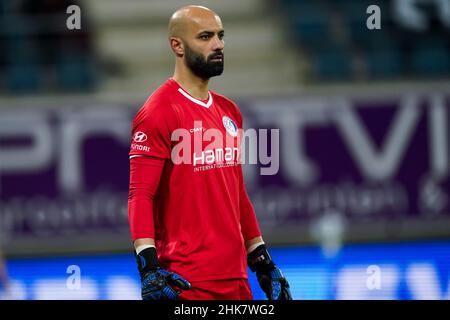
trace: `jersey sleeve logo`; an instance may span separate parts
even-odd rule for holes
[[[238,134],[238,130],[237,126],[232,119],[226,116],[225,115],[222,119],[223,124],[226,130],[231,136],[236,137]]]
[[[133,139],[135,142],[140,143],[145,142],[147,139],[147,135],[143,132],[139,131],[135,133]]]

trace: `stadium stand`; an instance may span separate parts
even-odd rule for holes
[[[95,72],[96,64],[92,43],[91,27],[79,30],[68,30],[66,26],[67,15],[66,10],[71,4],[77,4],[77,1],[26,0],[18,1],[8,1],[2,0],[1,4],[2,12],[1,16],[2,34],[1,45],[3,54],[1,67],[5,70],[3,90],[8,93],[63,92],[77,91],[88,92],[95,88],[96,78]],[[88,25],[87,16],[84,22]]]
[[[415,30],[403,25],[400,17],[405,13],[404,3],[398,4],[395,0],[368,1],[340,0],[332,1],[279,0],[278,4],[279,10],[286,18],[285,28],[287,33],[293,36],[298,51],[306,55],[311,65],[307,79],[323,81],[376,80],[403,79],[407,78],[426,79],[437,77],[448,77],[450,73],[449,65],[450,57],[450,51],[449,40],[450,30],[446,24],[447,17],[439,17],[440,9],[438,2],[418,3],[417,8],[420,12],[420,18],[425,13],[428,19],[428,26],[421,30]],[[381,28],[390,32],[378,30],[369,31],[366,26],[366,21],[369,15],[365,12],[372,3],[380,6],[381,16]],[[363,68],[357,68],[357,61],[362,61]]]
[[[250,0],[240,3],[237,11],[235,3],[225,0],[216,0],[212,5],[210,1],[196,1],[200,5],[208,6],[221,14],[226,31],[226,66],[224,75],[218,79],[212,79],[212,88],[231,96],[274,95],[295,94],[318,85],[334,84],[363,85],[373,80],[385,82],[450,79],[450,20],[448,11],[438,7],[439,0],[417,5],[420,15],[405,6],[405,2],[390,0],[378,0],[374,2],[381,7],[382,30],[369,31],[366,26],[367,15],[366,10],[371,1],[337,0],[333,1],[285,0]],[[109,101],[114,100],[145,99],[155,88],[172,74],[172,56],[167,41],[167,20],[171,12],[185,4],[183,0],[128,0],[85,0],[71,1],[33,0],[0,0],[0,22],[2,26],[0,40],[0,93],[24,97],[23,93],[53,99],[55,93],[84,95],[87,99],[93,94]],[[66,7],[71,4],[78,4],[82,9],[82,30],[70,31],[66,28]]]
[[[3,24],[9,26],[3,34],[9,40],[1,42],[1,46],[6,45],[7,64],[3,67],[7,70],[5,83],[0,90],[6,93],[33,93],[50,95],[51,91],[64,93],[77,92],[89,93],[94,88],[96,94],[109,97],[126,96],[142,99],[172,74],[172,57],[167,40],[167,23],[171,12],[187,3],[179,0],[163,1],[130,0],[125,2],[120,0],[70,1],[70,4],[79,4],[82,10],[82,30],[69,32],[65,26],[67,1],[33,0],[23,0],[12,2],[8,0],[1,0],[3,13],[1,20]],[[299,81],[298,57],[290,45],[279,36],[282,30],[277,15],[267,7],[268,2],[253,0],[241,2],[237,11],[234,2],[219,0],[212,4],[207,1],[197,1],[199,5],[209,6],[221,14],[226,30],[226,70],[220,81],[213,81],[214,89],[232,95],[247,95],[263,93],[297,92]],[[61,19],[45,32],[39,23],[48,22],[50,12],[57,13],[54,18]]]

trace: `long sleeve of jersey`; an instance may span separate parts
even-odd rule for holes
[[[153,216],[153,199],[159,184],[163,169],[165,160],[160,158],[156,158],[144,156],[138,156],[130,158],[130,178],[128,200],[128,214],[131,236],[133,241],[140,238],[155,238],[155,232]]]
[[[256,217],[255,211],[246,191],[243,177],[242,168],[241,166],[240,173],[240,221],[242,234],[245,242],[259,236],[261,236],[261,234]]]

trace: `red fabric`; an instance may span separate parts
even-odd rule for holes
[[[221,280],[198,282],[192,283],[192,287],[190,290],[182,291],[179,297],[180,300],[253,300],[252,293],[247,279],[233,279],[229,280]]]
[[[159,262],[162,267],[179,274],[189,281],[202,281],[224,279],[247,278],[247,270],[245,241],[260,235],[253,208],[248,200],[243,183],[242,170],[236,158],[229,160],[225,165],[219,161],[220,155],[217,151],[231,150],[240,146],[239,136],[235,137],[232,133],[235,128],[242,128],[242,116],[236,105],[231,100],[210,91],[210,99],[200,103],[186,93],[180,92],[180,87],[175,81],[170,79],[154,92],[138,112],[133,122],[130,156],[141,155],[161,158],[165,160],[159,183],[153,199],[153,206],[143,206],[132,214],[131,228],[146,237],[152,235],[150,224],[142,222],[153,214],[154,228],[154,235]],[[224,141],[214,138],[200,140],[198,149],[194,148],[194,137],[209,132],[210,127],[218,130],[222,135]],[[181,153],[178,141],[171,141],[172,134],[180,127],[186,130],[181,136],[181,141],[191,146]],[[152,174],[147,178],[145,173],[141,175],[154,188],[156,176]],[[211,162],[207,152],[218,154]],[[192,163],[178,163],[181,158],[187,158]],[[210,104],[207,108],[203,103],[210,100]]]
[[[242,167],[240,173],[240,187],[239,185],[240,192],[240,219],[241,231],[245,242],[249,240],[253,239],[261,235],[261,233],[257,221],[254,209],[252,204],[247,194],[243,178]]]
[[[132,239],[133,241],[140,238],[154,238],[155,234],[153,216],[153,201],[160,179],[164,164],[164,160],[158,158],[154,158],[143,156],[138,156],[130,159],[130,181],[128,199],[128,215]]]

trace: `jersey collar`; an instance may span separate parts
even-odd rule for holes
[[[212,95],[211,94],[209,90],[208,93],[208,101],[205,103],[204,101],[197,99],[192,96],[187,92],[172,78],[171,80],[175,82],[178,86],[178,92],[179,92],[188,99],[193,102],[197,104],[206,108],[208,108],[212,105],[213,101]]]
[[[206,108],[208,108],[212,105],[213,99],[212,101],[212,96],[209,91],[208,94],[209,97],[207,103],[204,103],[204,102],[193,97],[188,93],[181,88],[178,88],[178,91],[182,94],[187,98],[193,102]]]

